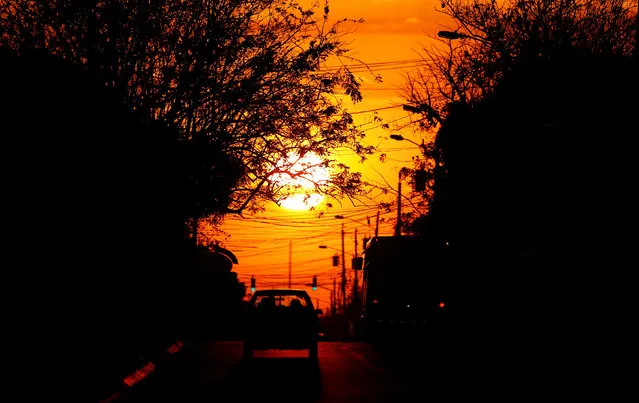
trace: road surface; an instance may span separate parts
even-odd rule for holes
[[[319,342],[319,364],[308,360],[306,351],[258,351],[250,362],[242,360],[242,342],[210,342],[187,346],[166,364],[157,368],[143,381],[125,390],[109,402],[127,403],[158,402],[190,403],[197,402],[367,402],[443,402],[480,400],[497,401],[545,400],[558,398],[569,399],[580,393],[588,396],[596,384],[574,376],[574,371],[569,371],[547,360],[546,356],[534,359],[523,353],[528,347],[523,344],[519,350],[505,350],[498,356],[492,348],[478,348],[479,354],[457,349],[452,354],[434,345],[417,347],[400,343],[389,351],[381,351],[361,342]]]
[[[172,362],[163,368],[159,368],[144,381],[130,389],[116,400],[121,403],[142,402],[201,402],[276,401],[315,402],[389,402],[412,401],[426,390],[432,395],[438,387],[436,378],[421,379],[421,383],[396,368],[384,355],[364,343],[321,342],[319,346],[319,364],[308,360],[306,351],[257,351],[251,362],[242,361],[242,342],[207,342],[186,349]],[[421,371],[425,368],[416,367],[415,371]]]

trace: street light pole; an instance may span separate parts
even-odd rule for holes
[[[346,277],[345,260],[344,239],[345,235],[344,230],[344,223],[342,223],[341,235],[342,257],[342,275],[341,290],[342,294],[343,312],[344,314],[346,311],[347,304],[346,301]]]
[[[291,279],[292,275],[292,240],[289,240],[289,258],[288,277],[288,288],[290,289],[292,285]]]
[[[394,140],[401,141],[406,141],[411,143],[417,146],[421,149],[424,154],[426,153],[426,146],[424,143],[423,138],[421,144],[417,143],[411,139],[403,137],[401,134],[394,133],[396,134],[391,134],[389,137]]]
[[[354,243],[355,247],[354,254],[350,254],[353,258],[352,262],[353,274],[353,279],[351,299],[352,302],[351,307],[356,309],[359,305],[358,273],[357,272],[356,259],[358,259],[358,232],[355,228],[354,235]],[[343,314],[347,313],[346,278],[345,259],[345,253],[344,239],[345,235],[344,224],[342,221],[342,279],[341,286],[343,310],[342,309]],[[365,225],[371,228],[370,225],[370,220],[367,216],[367,225],[343,215],[335,215],[335,218],[342,220],[347,219],[355,223]],[[378,207],[377,216],[377,221],[375,231],[375,236],[378,236],[379,218],[379,209]],[[329,248],[327,245],[320,245],[319,248]]]
[[[353,274],[354,278],[353,283],[353,305],[356,310],[359,307],[358,284],[358,272],[355,266],[355,259],[353,262]],[[354,234],[354,239],[355,249],[354,258],[357,259],[358,257],[358,252],[357,229],[355,229]]]
[[[335,316],[337,311],[337,305],[338,303],[336,285],[336,279],[334,275],[333,280],[333,300],[334,304],[333,309],[333,316]]]
[[[402,177],[401,177],[403,168],[400,168],[398,181],[397,202],[397,222],[395,228],[394,236],[401,236],[401,187]],[[422,138],[422,144],[419,144],[407,138],[405,138],[400,134],[396,133],[389,136],[392,140],[403,141],[407,141],[419,147],[422,152],[425,158],[427,154],[427,149]],[[418,190],[425,190],[425,181],[424,164],[422,161],[422,166],[421,170],[417,171],[415,181],[415,188]],[[417,176],[420,172],[422,173],[421,178],[421,182]]]
[[[401,234],[401,175],[402,171],[400,168],[399,175],[398,185],[397,198],[397,220],[395,228],[395,232],[394,235],[396,236],[400,236]]]

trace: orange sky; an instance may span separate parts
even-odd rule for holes
[[[344,224],[345,234],[346,269],[350,285],[352,274],[350,259],[355,252],[354,231],[358,231],[358,254],[362,249],[362,236],[374,234],[376,211],[374,204],[354,206],[346,200],[341,207],[337,205],[322,219],[316,219],[313,213],[271,206],[261,216],[228,217],[222,229],[230,235],[223,244],[236,254],[239,262],[233,269],[248,286],[251,275],[255,275],[258,288],[288,287],[289,264],[293,287],[308,289],[314,301],[319,300],[320,307],[326,310],[329,306],[330,292],[323,288],[313,292],[306,286],[316,274],[320,286],[332,289],[334,277],[338,287],[342,267],[332,267],[331,256],[336,253],[341,254],[341,225]],[[364,101],[347,107],[350,112],[358,112],[386,108],[377,112],[385,122],[406,123],[410,121],[409,114],[401,109],[402,101],[397,88],[403,84],[405,73],[414,69],[418,50],[429,44],[430,39],[438,30],[446,29],[444,17],[435,11],[440,3],[434,0],[333,0],[329,5],[333,19],[362,18],[366,21],[356,27],[356,31],[347,37],[352,54],[369,64],[384,62],[404,62],[379,71],[384,82],[380,84],[372,83],[368,74],[362,73]],[[384,201],[396,200],[398,170],[403,166],[411,167],[411,156],[418,154],[418,149],[414,144],[387,139],[390,132],[371,122],[373,112],[354,113],[355,123],[361,125],[367,135],[365,142],[376,146],[387,155],[387,160],[382,164],[376,154],[363,164],[353,164],[348,155],[341,155],[352,168],[363,173],[365,180],[390,185],[391,191]],[[401,129],[402,135],[418,143],[422,140],[420,134],[408,129]],[[378,235],[392,235],[394,227],[381,221]],[[382,214],[381,218],[395,218],[396,212]],[[333,217],[337,214],[345,215],[348,219],[340,220]],[[320,249],[318,245],[326,245],[327,249]]]

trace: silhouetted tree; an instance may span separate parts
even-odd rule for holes
[[[343,94],[354,102],[361,100],[358,82],[347,66],[338,63],[349,56],[344,41],[343,21],[328,25],[328,4],[321,10],[303,7],[294,2],[281,0],[167,1],[147,1],[33,2],[21,0],[1,3],[4,31],[0,40],[15,49],[40,48],[75,62],[100,75],[103,84],[123,94],[131,108],[179,128],[182,141],[189,143],[188,173],[191,179],[188,190],[191,197],[187,215],[195,228],[198,219],[262,206],[265,200],[279,201],[300,189],[273,179],[275,174],[307,177],[312,165],[294,173],[291,168],[300,157],[312,151],[321,158],[320,166],[331,166],[333,173],[331,182],[316,183],[315,191],[331,196],[357,197],[361,192],[360,176],[331,157],[331,150],[346,146],[363,158],[373,151],[357,142],[364,134],[356,129],[338,96]],[[336,67],[326,66],[328,59],[337,63]]]
[[[485,329],[487,336],[478,343],[489,343],[496,353],[524,340],[530,347],[530,360],[551,359],[574,370],[602,376],[598,369],[581,360],[579,348],[592,345],[590,363],[595,363],[607,353],[597,347],[601,340],[609,340],[607,334],[620,334],[630,294],[621,267],[633,249],[626,238],[616,236],[632,212],[630,191],[635,169],[630,153],[631,133],[637,132],[636,112],[639,107],[634,40],[636,33],[636,3],[599,1],[444,1],[446,12],[459,22],[459,37],[446,56],[428,55],[445,68],[421,71],[428,80],[410,82],[407,100],[436,134],[428,158],[438,158],[442,168],[435,180],[429,216],[416,231],[431,232],[451,242],[460,308],[469,329]],[[615,301],[616,310],[608,310],[599,304],[603,300]],[[551,355],[560,350],[566,359]]]
[[[452,32],[454,40],[440,39],[440,43],[422,50],[425,67],[408,76],[405,88],[406,101],[411,105],[408,109],[425,115],[419,122],[423,129],[435,129],[445,120],[449,103],[471,104],[483,98],[492,91],[497,82],[511,67],[515,59],[524,60],[526,53],[540,57],[556,58],[564,51],[582,50],[582,54],[617,55],[631,55],[635,48],[636,18],[637,1],[565,0],[504,1],[500,2],[488,0],[443,0],[439,11],[453,21],[457,26]]]
[[[0,115],[3,150],[12,159],[4,158],[2,174],[5,214],[4,266],[11,265],[19,280],[17,296],[28,303],[19,307],[19,314],[28,319],[27,334],[48,337],[41,343],[44,350],[62,352],[71,369],[82,368],[89,379],[83,379],[82,374],[71,374],[92,393],[114,392],[122,376],[138,368],[140,357],[151,359],[171,342],[184,337],[193,337],[192,322],[180,318],[206,318],[203,309],[212,315],[210,337],[229,332],[239,314],[244,292],[242,285],[230,270],[232,264],[219,255],[210,256],[183,243],[182,152],[177,131],[127,108],[112,90],[101,85],[98,79],[77,65],[38,49],[24,49],[20,55],[5,47],[0,47]],[[211,302],[200,306],[186,302],[195,296],[212,295]],[[188,277],[197,270],[200,275]]]
[[[417,122],[422,129],[431,134],[421,157],[416,160],[416,167],[425,166],[428,172],[428,190],[422,195],[431,214],[445,203],[450,157],[449,153],[452,142],[459,144],[462,140],[445,137],[444,132],[437,134],[443,123],[457,125],[447,119],[453,112],[466,111],[493,95],[497,86],[506,87],[505,80],[523,79],[524,70],[533,77],[539,74],[550,78],[565,91],[574,86],[557,80],[550,70],[551,66],[571,65],[577,73],[580,69],[574,61],[597,56],[601,63],[613,63],[620,58],[629,57],[635,49],[636,21],[636,2],[586,0],[505,2],[454,0],[444,0],[441,12],[451,18],[458,26],[452,33],[454,40],[440,40],[440,44],[429,49],[423,49],[423,58],[426,66],[408,77],[405,89],[407,109],[423,116]],[[572,108],[572,100],[562,96],[562,101],[546,102],[543,94],[549,87],[530,87],[527,96],[538,101],[535,112],[539,115],[539,106],[545,103],[544,110],[555,109],[554,114],[561,114],[561,108]],[[568,74],[571,81],[581,79],[581,85],[589,85],[590,77],[582,74]],[[486,133],[487,138],[481,137],[478,131],[464,125],[484,142],[493,136],[493,131]],[[589,99],[593,102],[602,102],[593,93]],[[490,160],[496,149],[489,153],[481,157]],[[615,69],[598,71],[603,75]],[[480,156],[483,149],[478,148],[475,153]],[[539,67],[546,72],[536,71],[534,67]],[[429,221],[444,222],[431,217]],[[411,231],[421,231],[413,225]],[[548,59],[548,63],[540,64],[543,59]],[[625,101],[619,101],[623,109]],[[440,211],[442,217],[447,213]]]

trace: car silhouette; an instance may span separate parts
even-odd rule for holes
[[[254,292],[248,304],[246,311],[243,346],[244,358],[249,359],[253,357],[254,350],[308,350],[309,358],[313,360],[318,360],[319,317],[322,313],[321,309],[314,309],[310,296],[305,290],[287,289],[272,289],[270,290],[259,290]]]

